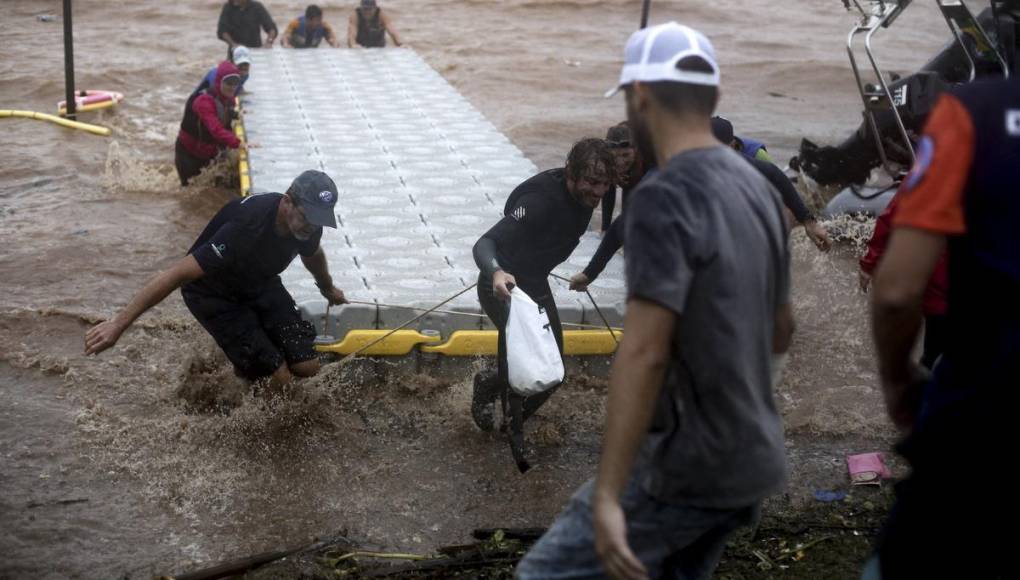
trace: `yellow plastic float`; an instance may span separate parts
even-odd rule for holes
[[[0,118],[23,118],[41,120],[51,122],[66,127],[85,131],[102,136],[108,136],[112,133],[109,128],[71,120],[44,113],[29,111],[0,109]]]

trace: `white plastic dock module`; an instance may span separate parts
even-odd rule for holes
[[[359,50],[253,50],[252,73],[241,98],[248,141],[257,145],[249,153],[252,193],[283,192],[304,169],[321,169],[335,180],[340,193],[337,205],[338,229],[325,228],[321,241],[335,282],[352,300],[428,308],[476,282],[478,273],[470,251],[476,240],[500,218],[505,200],[514,187],[537,172],[536,166],[411,49]],[[342,339],[349,330],[394,328],[415,315],[414,311],[361,305],[329,309],[329,322],[325,321],[326,303],[298,259],[282,276],[306,318],[315,322],[318,332]],[[623,292],[622,260],[617,256],[591,289],[611,324],[621,323]],[[563,322],[602,324],[584,295],[570,292],[562,282],[551,280]],[[438,330],[443,337],[456,330],[492,328],[482,317],[432,314],[410,328]],[[599,244],[596,234],[588,233],[573,257],[556,272],[567,276],[582,269]],[[474,289],[442,308],[475,315],[481,312]]]

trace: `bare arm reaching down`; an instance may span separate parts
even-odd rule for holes
[[[920,395],[919,382],[922,376],[917,366],[910,363],[910,353],[921,329],[923,295],[935,266],[945,249],[945,236],[917,229],[901,228],[893,231],[888,249],[879,265],[874,281],[872,308],[873,332],[878,354],[883,391],[890,416],[899,427],[910,427],[913,423],[914,415]]]
[[[348,48],[354,48],[358,32],[357,14],[351,14],[349,18],[348,27],[347,40],[347,44]]]
[[[347,300],[342,290],[335,286],[329,273],[327,261],[324,252],[320,246],[313,255],[307,257],[302,255],[301,258],[304,265],[314,277],[321,294],[327,299],[330,305],[346,304]]]
[[[151,278],[123,309],[111,319],[95,326],[87,331],[85,338],[85,355],[97,354],[115,345],[125,330],[142,314],[165,299],[169,294],[187,282],[200,278],[204,273],[200,266],[193,256],[189,254],[177,262],[169,269]]]
[[[399,35],[396,30],[393,26],[386,12],[382,12],[380,15],[381,21],[386,30],[390,35],[393,40],[395,45],[399,47],[403,44],[401,40]]]

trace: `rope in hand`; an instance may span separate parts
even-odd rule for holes
[[[591,294],[586,287],[585,292],[599,316],[610,333],[616,344],[620,343],[613,328],[609,323]],[[550,276],[565,282],[570,283],[570,279],[551,272]]]

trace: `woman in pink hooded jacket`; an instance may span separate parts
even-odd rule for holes
[[[218,155],[220,150],[225,148],[236,149],[242,145],[231,129],[235,92],[241,81],[240,70],[232,63],[224,60],[217,68],[215,80],[212,86],[192,93],[187,102],[175,146],[175,165],[182,185],[187,185],[189,179],[195,176]]]

